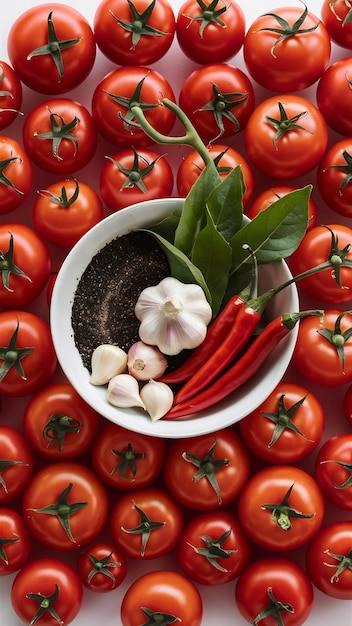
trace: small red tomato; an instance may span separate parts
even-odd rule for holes
[[[33,177],[33,168],[31,160],[24,147],[12,137],[1,135],[0,138],[0,215],[8,213],[19,207],[26,199],[31,189]]]
[[[297,187],[290,185],[278,185],[268,188],[259,194],[245,211],[247,216],[252,219],[259,213],[267,208],[286,195],[297,190]],[[310,195],[308,203],[308,222],[307,231],[314,227],[316,225],[317,217],[317,205]]]
[[[32,476],[34,468],[34,461],[32,451],[25,438],[20,431],[12,427],[4,425],[0,425],[0,504],[6,503],[15,498],[22,493],[29,482]]]
[[[345,137],[334,144],[325,152],[319,164],[317,171],[317,186],[320,194],[331,210],[338,214],[348,218],[352,216],[351,204],[352,200],[352,184],[350,178],[350,172],[352,153],[352,139],[349,137]]]
[[[80,578],[85,587],[91,591],[98,593],[105,593],[117,588],[123,581],[127,572],[127,566],[125,558],[122,552],[117,549],[113,544],[107,543],[97,543],[87,547],[84,552],[81,552],[77,561],[77,571]]]
[[[31,547],[31,539],[24,521],[20,514],[16,510],[2,507],[0,510],[0,576],[8,575],[15,572],[26,564],[29,558]]]
[[[315,477],[323,493],[329,501],[340,509],[352,511],[352,433],[344,433],[332,437],[325,442],[320,448],[315,461]]]
[[[0,130],[4,129],[12,123],[20,112],[21,102],[22,104],[22,88],[21,81],[12,67],[7,63],[3,61],[0,61]]]
[[[323,0],[321,8],[321,14],[322,20],[333,42],[344,48],[352,49],[352,24],[351,20],[352,14],[352,9],[348,0]]]
[[[336,61],[325,70],[318,83],[316,93],[316,99],[319,110],[321,111],[329,127],[343,135],[351,136],[352,132],[352,120],[350,114],[352,103],[352,57],[346,57]]]

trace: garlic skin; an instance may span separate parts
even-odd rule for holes
[[[109,382],[109,380],[118,374],[125,372],[127,368],[127,353],[115,345],[109,344],[101,344],[93,351],[91,359],[91,374],[89,382],[94,385],[103,385]]]
[[[172,406],[174,398],[174,395],[171,389],[166,383],[151,380],[143,386],[140,393],[140,396],[145,406],[145,408],[151,418],[152,422],[155,422],[166,414]]]
[[[184,349],[192,349],[200,345],[206,336],[207,328],[212,316],[212,310],[201,287],[196,284],[185,284],[172,277],[166,277],[158,285],[148,287],[141,292],[135,307],[135,315],[140,322],[139,333],[140,339],[145,343],[157,346],[164,355],[177,355]]]
[[[162,376],[166,369],[167,365],[167,361],[165,357],[156,346],[148,345],[141,341],[138,341],[132,345],[127,354],[127,366],[129,373],[138,380],[145,381]]]
[[[129,374],[118,374],[109,381],[107,392],[108,401],[113,405],[121,408],[138,407],[145,409],[145,406],[139,394],[139,385],[137,380]]]

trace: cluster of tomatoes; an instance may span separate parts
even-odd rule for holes
[[[352,435],[350,431],[352,410],[352,359],[350,298],[352,229],[340,222],[351,217],[351,70],[352,28],[349,1],[323,0],[321,22],[303,6],[260,17],[247,31],[240,2],[188,0],[176,17],[168,0],[104,0],[97,6],[93,28],[75,8],[60,4],[35,6],[15,20],[7,36],[8,60],[0,61],[0,403],[0,574],[11,581],[11,602],[20,619],[49,625],[73,621],[82,606],[82,586],[99,593],[121,588],[113,606],[124,626],[154,622],[149,608],[155,605],[167,624],[175,615],[189,626],[201,625],[204,586],[229,585],[234,611],[251,623],[268,606],[281,601],[285,625],[304,623],[313,608],[313,585],[332,598],[352,599],[352,500],[351,491]],[[172,442],[128,432],[107,422],[84,403],[58,370],[47,319],[55,273],[68,250],[107,213],[141,200],[187,194],[204,165],[196,153],[169,146],[175,165],[134,123],[129,110],[134,100],[140,102],[151,125],[161,133],[171,136],[176,118],[170,109],[160,106],[161,97],[178,103],[206,143],[222,174],[241,164],[245,184],[244,207],[249,217],[301,185],[317,181],[311,198],[309,231],[289,262],[294,275],[326,260],[331,251],[341,260],[340,267],[311,276],[300,283],[301,305],[332,307],[324,311],[324,323],[333,343],[317,332],[322,323],[315,316],[301,322],[293,365],[282,382],[258,411],[232,428],[206,436]],[[188,71],[178,94],[159,68],[171,69],[167,54],[175,40],[185,57],[180,71]],[[282,36],[287,24],[306,33]],[[239,51],[243,51],[246,71],[235,63]],[[131,34],[130,19],[142,24],[138,33]],[[90,95],[90,106],[80,100],[81,90]],[[331,43],[338,60],[331,61]],[[324,386],[333,390],[336,394],[324,394]],[[160,581],[166,591],[160,600]]]

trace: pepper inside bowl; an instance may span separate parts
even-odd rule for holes
[[[93,259],[107,244],[132,231],[150,226],[173,214],[180,215],[184,200],[177,197],[143,202],[130,206],[105,218],[84,235],[68,254],[58,274],[53,291],[51,305],[51,326],[53,339],[59,362],[66,377],[85,401],[104,417],[128,429],[154,436],[169,438],[189,437],[211,432],[228,426],[240,420],[260,405],[281,379],[289,365],[294,348],[297,334],[296,327],[280,342],[253,377],[220,402],[198,413],[188,415],[183,419],[163,419],[153,422],[142,408],[118,408],[108,402],[106,387],[93,385],[89,382],[90,374],[88,363],[90,353],[98,344],[93,337],[93,328],[96,324],[97,316],[105,320],[105,327],[113,325],[113,311],[107,307],[106,275],[96,276],[101,297],[97,300],[86,294],[91,310],[86,310],[87,319],[84,323],[88,353],[84,355],[82,349],[78,349],[74,329],[73,310],[78,287],[84,273],[90,265]],[[296,312],[300,309],[296,285],[292,284],[275,295],[266,307],[268,319],[273,319],[285,312]],[[290,279],[291,275],[287,265],[283,260],[275,263],[260,266],[258,292],[261,293]],[[113,264],[110,269],[110,277],[128,287],[128,277],[116,258],[116,269]],[[159,267],[161,276],[166,269]]]

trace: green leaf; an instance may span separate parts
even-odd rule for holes
[[[206,212],[207,221],[206,225],[200,232],[195,242],[191,258],[194,265],[200,269],[210,292],[212,305],[213,317],[217,314],[220,308],[223,297],[227,287],[232,258],[232,248],[217,229],[208,209]]]
[[[171,243],[174,243],[175,232],[180,220],[180,216],[175,214],[171,214],[171,215],[157,223],[149,227],[149,230],[153,233],[157,234],[165,239]]]
[[[181,282],[193,284],[195,283],[201,286],[210,305],[212,306],[211,295],[203,275],[201,271],[194,265],[186,255],[166,239],[149,229],[140,229],[154,236],[163,250],[168,260],[170,268],[170,274]]]
[[[242,224],[243,214],[243,205],[244,183],[241,167],[237,166],[216,186],[210,194],[207,200],[207,205],[218,230],[222,235],[226,241],[230,241]]]
[[[295,251],[306,231],[308,220],[308,202],[312,187],[309,185],[302,189],[297,190],[281,198],[269,206],[255,217],[252,221],[246,224],[236,234],[230,242],[233,254],[232,261],[232,273],[238,273],[248,255],[248,250],[243,250],[243,245],[247,243],[256,256],[258,264],[275,262],[289,256]]]
[[[213,162],[204,168],[185,199],[184,205],[179,223],[175,235],[174,245],[186,255],[190,257],[196,237],[205,224],[205,210],[207,198],[214,188],[219,182],[220,178],[215,165]]]

